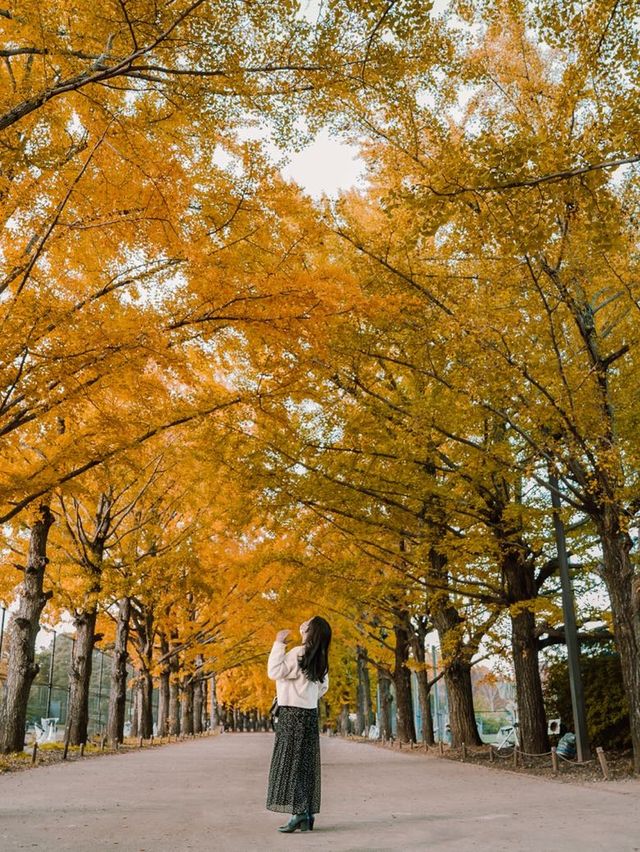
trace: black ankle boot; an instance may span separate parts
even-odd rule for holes
[[[287,824],[279,827],[278,831],[282,833],[290,833],[295,832],[298,828],[302,831],[307,831],[309,828],[309,818],[307,813],[293,815]]]
[[[312,814],[310,810],[306,813],[308,823],[308,827],[310,831],[313,831],[315,819],[314,815]]]

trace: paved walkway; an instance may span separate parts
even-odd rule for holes
[[[39,849],[48,852],[115,850],[119,852],[247,852],[251,850],[320,850],[373,852],[427,850],[554,852],[560,850],[629,852],[640,849],[640,782],[629,782],[584,786],[544,780],[416,755],[403,754],[323,737],[323,808],[313,833],[281,835],[274,830],[284,817],[264,810],[265,785],[272,742],[271,734],[227,734],[118,756],[108,756],[0,776],[0,850]]]

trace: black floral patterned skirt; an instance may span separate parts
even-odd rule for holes
[[[288,706],[280,706],[276,728],[275,740],[269,776],[267,799],[267,809],[279,812],[297,814],[310,810],[314,814],[319,812],[321,796],[321,776],[318,713],[317,709],[310,709]]]

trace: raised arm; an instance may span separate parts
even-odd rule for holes
[[[267,672],[269,678],[273,680],[294,679],[298,676],[298,665],[297,658],[286,660],[286,647],[285,643],[276,640],[273,645],[268,659]]]

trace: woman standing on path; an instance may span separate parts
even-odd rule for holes
[[[278,710],[278,721],[268,783],[267,809],[292,814],[290,821],[277,830],[286,833],[294,832],[298,828],[303,831],[313,830],[314,814],[319,813],[321,793],[318,701],[328,690],[328,655],[331,638],[331,628],[324,618],[316,616],[300,625],[300,633],[304,644],[287,651],[285,643],[290,631],[282,630],[278,632],[268,660],[268,677],[276,682]]]

